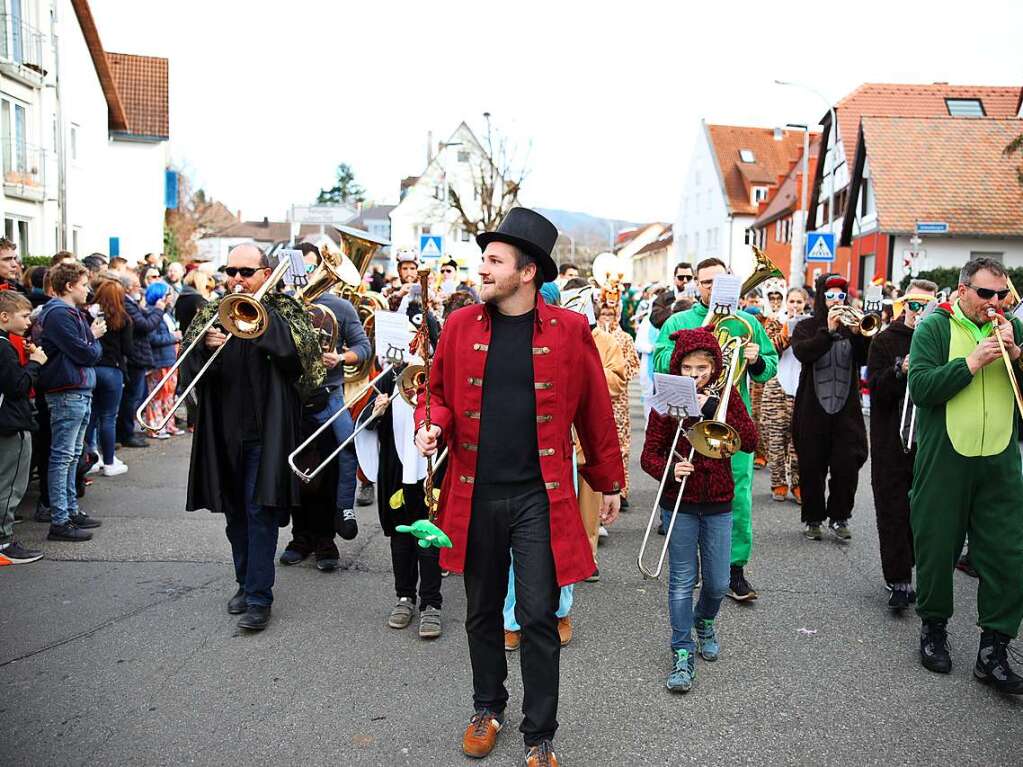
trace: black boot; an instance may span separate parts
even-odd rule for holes
[[[241,615],[247,611],[247,603],[245,591],[243,587],[239,587],[228,603],[227,610],[229,614],[236,615]]]
[[[979,650],[974,670],[975,677],[982,682],[990,685],[1000,692],[1016,695],[1023,695],[1023,678],[1015,672],[1009,664],[1008,655],[1012,651],[1009,646],[1011,638],[996,631],[982,631]],[[1017,653],[1012,653],[1017,660],[1022,660]]]
[[[945,620],[932,619],[923,621],[920,634],[920,656],[922,665],[929,670],[936,673],[950,673],[952,665]]]
[[[246,611],[239,620],[237,624],[240,628],[247,629],[253,631],[260,631],[266,628],[270,621],[271,615],[271,608],[268,606],[249,605]]]

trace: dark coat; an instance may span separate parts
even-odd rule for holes
[[[3,397],[0,407],[0,436],[10,436],[21,431],[34,431],[36,427],[29,398],[29,394],[39,374],[40,364],[30,359],[25,367],[21,365],[18,354],[7,332],[0,330],[0,393]]]
[[[167,368],[173,365],[176,358],[176,348],[177,340],[161,316],[161,323],[150,333],[148,341],[151,348],[153,368]]]
[[[257,504],[282,510],[281,523],[286,524],[288,510],[300,505],[299,481],[287,464],[287,457],[298,444],[302,403],[296,385],[303,371],[298,350],[289,324],[271,307],[268,328],[260,337],[250,340],[232,338],[197,385],[199,409],[192,446],[186,504],[186,510],[208,509],[217,513],[235,514],[244,512],[244,490],[242,484],[243,435],[241,421],[254,417],[263,448],[254,499]],[[181,367],[183,386],[190,382],[211,354],[202,341]]]
[[[174,309],[175,317],[180,329],[183,333],[187,331],[192,320],[196,314],[207,302],[197,290],[192,285],[185,285],[175,303]]]
[[[871,469],[872,481],[876,490],[891,479],[898,478],[897,488],[904,494],[911,485],[915,450],[907,454],[903,449],[900,436],[900,426],[908,379],[901,371],[901,361],[909,355],[913,332],[899,319],[881,332],[872,340],[868,357],[868,379],[871,407],[870,430],[870,447],[873,457]]]
[[[824,294],[824,284],[830,273],[819,277],[816,284],[814,315],[799,322],[792,332],[791,347],[795,356],[802,364],[797,391],[794,402],[792,427],[797,451],[814,450],[821,444],[842,443],[846,449],[845,455],[862,466],[867,457],[867,436],[863,418],[859,379],[859,369],[866,364],[870,340],[842,326],[833,334],[827,328],[828,311]],[[827,414],[821,406],[815,390],[813,366],[815,362],[829,351],[833,343],[840,338],[849,338],[852,344],[852,357],[850,391],[842,409],[833,415]]]
[[[92,390],[96,384],[94,367],[101,357],[101,344],[93,337],[90,327],[81,311],[70,306],[60,299],[54,299],[43,306],[37,321],[41,329],[40,344],[47,357],[47,362],[42,366],[37,387],[45,393],[72,390]]]
[[[133,347],[133,325],[129,319],[119,330],[108,329],[106,333],[99,339],[102,349],[102,355],[96,366],[115,367],[127,373],[127,359]]]
[[[163,323],[163,311],[155,308],[143,308],[130,297],[125,297],[125,308],[133,324],[133,342],[131,352],[128,356],[128,367],[147,369],[154,367],[149,335]]]

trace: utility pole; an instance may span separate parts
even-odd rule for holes
[[[800,235],[798,248],[792,249],[790,261],[790,287],[803,287],[805,283],[805,270],[804,257],[807,239],[806,224],[808,216],[807,205],[807,189],[809,138],[809,125],[788,123],[786,127],[802,130],[804,135],[800,192]]]

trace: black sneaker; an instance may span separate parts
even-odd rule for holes
[[[243,587],[239,587],[228,603],[227,608],[228,613],[234,615],[239,615],[247,612],[247,598]]]
[[[818,541],[822,540],[822,529],[820,523],[806,523],[804,530],[804,537],[810,540]]]
[[[629,503],[626,497],[622,496],[620,500],[620,511],[627,511],[630,507]]]
[[[927,669],[933,672],[946,674],[951,672],[952,662],[945,620],[926,620],[922,623],[920,635],[920,656],[922,665]]]
[[[973,567],[968,553],[962,555],[957,562],[956,567],[958,570],[973,578],[978,578],[978,575],[976,571]]]
[[[37,561],[43,558],[43,552],[26,548],[16,541],[12,540],[6,544],[0,546],[0,565],[25,564]]]
[[[591,583],[595,582],[599,582],[600,578],[599,568],[595,568],[595,569],[591,575],[585,579],[585,582],[589,582]]]
[[[356,504],[359,506],[367,506],[372,505],[375,501],[374,485],[370,483],[368,484],[362,484],[359,489],[357,495]]]
[[[79,513],[71,516],[70,521],[74,526],[84,530],[97,528],[102,526],[102,521],[93,518],[84,512],[79,512]]]
[[[660,522],[657,530],[657,534],[661,536],[666,536],[667,532],[663,522],[664,521]]]
[[[308,557],[313,550],[306,541],[301,538],[293,538],[279,558],[279,562],[284,565],[292,565],[300,563]]]
[[[982,631],[980,645],[973,675],[983,683],[991,685],[1000,692],[1016,695],[1023,695],[1023,678],[1012,669],[1008,656],[1011,654],[1017,662],[1023,662],[1023,657],[1010,647],[1011,638],[996,631]]]
[[[338,569],[340,565],[338,549],[332,540],[321,543],[317,548],[315,553],[317,569],[324,572],[330,572]]]
[[[37,503],[33,517],[34,521],[41,523],[51,523],[51,508],[40,501]]]
[[[335,511],[334,522],[334,527],[336,532],[345,540],[352,540],[358,535],[358,523],[353,509],[344,509]]]
[[[730,579],[729,590],[726,594],[735,601],[743,601],[754,600],[758,598],[758,594],[747,581],[744,575],[743,567],[734,565],[730,567]]]
[[[846,541],[850,540],[852,536],[847,524],[847,520],[832,520],[829,526],[831,533],[841,541]]]
[[[893,587],[888,602],[888,608],[895,612],[900,612],[909,607],[911,603],[915,602],[915,593],[910,587],[899,584],[899,587]]]
[[[122,442],[122,447],[131,448],[145,448],[149,446],[149,444],[145,438],[141,435],[136,433],[131,436]]]
[[[55,525],[51,524],[47,537],[48,540],[58,541],[79,542],[87,541],[92,539],[92,533],[77,527],[69,522],[67,522],[62,525]]]

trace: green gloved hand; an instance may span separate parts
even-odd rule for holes
[[[394,529],[398,532],[409,533],[418,539],[417,544],[424,549],[433,546],[440,548],[451,548],[453,544],[447,535],[435,524],[425,519],[415,521],[412,525],[399,525]]]

